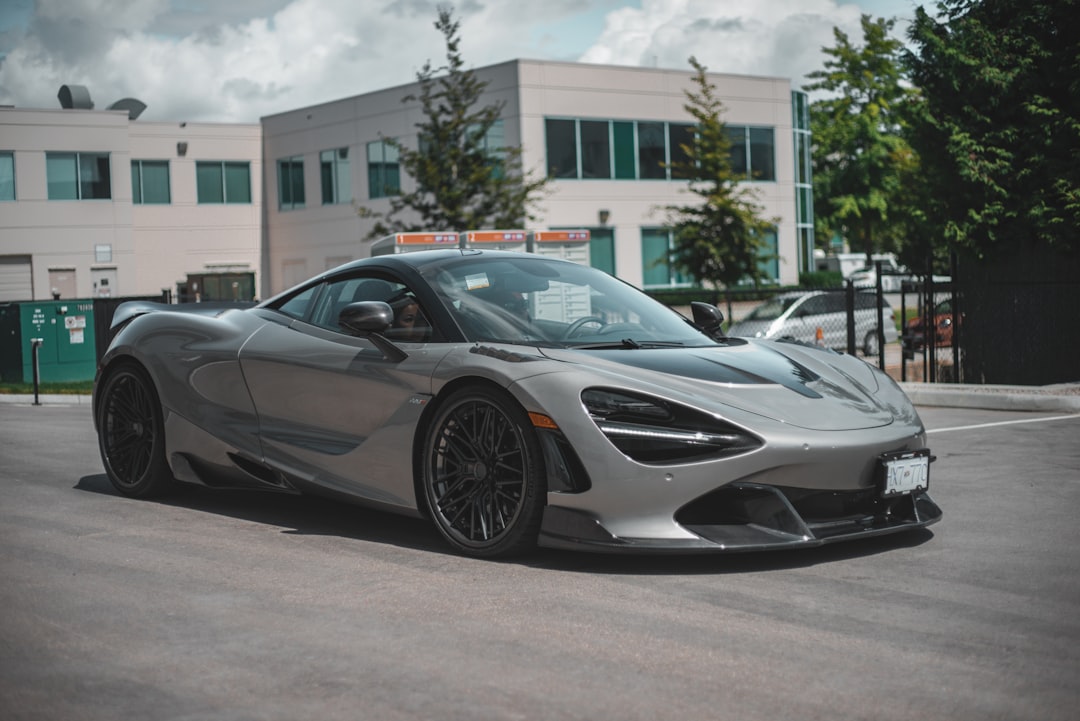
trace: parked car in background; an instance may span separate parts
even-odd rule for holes
[[[926,347],[926,336],[931,327],[935,340],[935,346],[952,346],[954,323],[954,317],[951,298],[938,303],[934,308],[933,317],[925,318],[920,316],[909,319],[905,326],[902,341],[905,352],[919,351]]]
[[[912,281],[916,279],[906,268],[898,264],[895,258],[890,257],[880,260],[882,274],[881,281],[883,292],[893,293],[900,292],[903,281]],[[851,274],[849,278],[856,288],[876,288],[877,282],[877,265],[865,266]]]
[[[776,338],[790,337],[803,342],[818,344],[843,351],[847,348],[847,317],[846,294],[839,291],[809,291],[784,293],[764,302],[755,308],[742,320],[733,324],[727,331],[729,335],[739,337]],[[878,323],[876,294],[858,291],[855,295],[855,343],[867,355],[877,356],[880,351],[878,344]],[[894,310],[884,299],[880,317],[883,324],[886,343],[897,342],[898,336]]]

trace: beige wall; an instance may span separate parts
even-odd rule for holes
[[[171,204],[142,204],[132,206],[132,224],[138,285],[151,294],[167,287],[175,290],[177,282],[186,280],[186,274],[232,270],[254,271],[259,289],[262,233],[262,196],[261,126],[252,124],[141,123],[135,120],[130,129],[131,160],[169,160]],[[198,204],[195,165],[200,160],[250,162],[251,204]],[[131,189],[129,170],[123,189],[130,203]],[[187,142],[186,155],[179,156],[177,145],[181,142]]]
[[[77,293],[81,297],[91,297],[91,268],[96,267],[94,250],[96,245],[112,246],[112,262],[107,265],[116,267],[120,278],[134,277],[134,270],[128,153],[127,117],[125,113],[81,110],[41,111],[0,108],[0,149],[14,151],[16,182],[16,201],[0,203],[0,255],[32,255],[33,286],[35,299],[50,298],[49,270],[74,268]],[[113,200],[48,200],[45,151],[109,152]]]
[[[0,203],[0,255],[31,255],[34,299],[50,298],[49,270],[59,268],[74,269],[76,294],[81,298],[95,295],[93,280],[116,270],[111,295],[154,295],[186,278],[187,273],[239,268],[259,272],[262,227],[261,154],[261,129],[260,125],[155,123],[132,121],[121,111],[0,108],[0,150],[15,151],[16,201]],[[111,200],[48,200],[45,153],[53,151],[108,152],[110,157]],[[247,205],[197,205],[194,162],[200,160],[243,160],[252,163],[252,203]],[[132,205],[131,159],[170,161],[170,205]],[[108,247],[112,258],[101,262],[94,250]],[[185,157],[178,156],[177,141],[189,142]]]

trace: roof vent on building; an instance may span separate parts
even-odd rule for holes
[[[141,113],[147,108],[146,104],[135,98],[124,98],[115,102],[108,106],[108,110],[127,110],[130,120],[134,120],[138,118]]]
[[[93,109],[94,106],[87,88],[81,85],[62,85],[57,96],[63,109]]]

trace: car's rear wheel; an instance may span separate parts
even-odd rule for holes
[[[509,556],[535,548],[546,495],[546,484],[539,441],[526,413],[508,394],[477,385],[456,391],[442,403],[430,427],[425,447],[423,482],[427,505],[439,531],[453,547],[465,554],[480,557]]]
[[[165,457],[165,440],[163,416],[158,396],[148,375],[141,367],[133,363],[125,363],[108,373],[102,383],[98,408],[98,435],[100,452],[108,478],[118,491],[127,496],[144,498],[159,495],[169,489],[174,482]]]

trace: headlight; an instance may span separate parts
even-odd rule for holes
[[[583,406],[602,433],[623,453],[634,460],[644,463],[664,464],[731,456],[751,451],[764,444],[755,436],[733,425],[699,411],[656,399],[615,390],[594,388],[585,390],[582,395]]]

